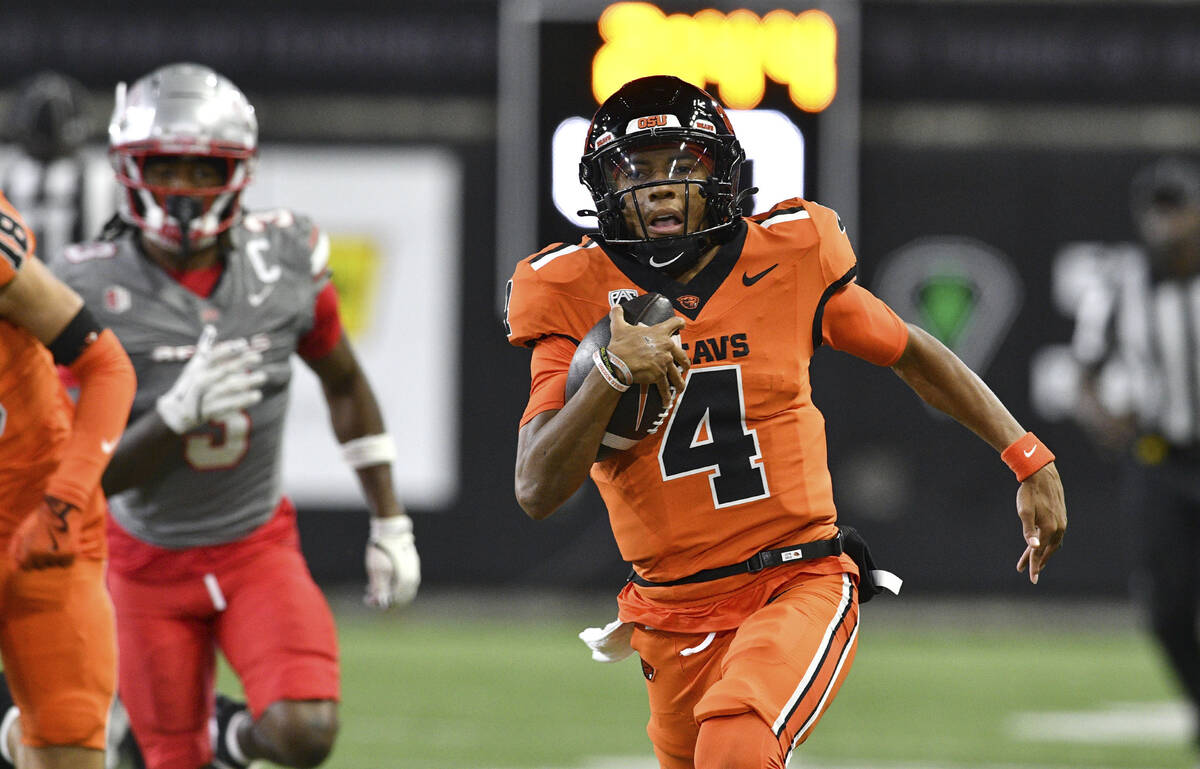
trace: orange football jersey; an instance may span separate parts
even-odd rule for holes
[[[579,341],[616,301],[652,290],[668,296],[687,323],[680,336],[692,365],[669,416],[656,434],[592,467],[591,475],[604,498],[621,555],[646,579],[662,582],[745,560],[760,550],[834,537],[836,516],[826,455],[824,419],[812,401],[808,367],[816,346],[823,342],[822,312],[830,297],[855,279],[856,259],[836,212],[811,202],[793,198],[747,221],[738,234],[691,283],[680,284],[627,258],[608,256],[599,245],[586,239],[578,246],[555,246],[520,262],[513,276],[506,319],[511,344],[533,344],[550,335]],[[671,588],[671,595],[685,602],[751,584],[750,576]],[[855,569],[847,557],[802,566],[820,573]],[[540,357],[540,365],[565,367],[561,350]],[[777,569],[762,573],[760,582],[778,582],[791,578]],[[856,323],[854,313],[838,313],[838,323]],[[562,406],[541,398],[539,409]],[[544,372],[534,371],[534,383],[545,382]],[[653,588],[655,599],[668,589]]]
[[[0,318],[0,501],[0,537],[7,536],[40,499],[49,476],[56,468],[72,429],[73,405],[60,381],[50,351],[27,330]],[[0,195],[0,288],[14,279],[26,260],[33,259],[33,237],[11,204]],[[92,508],[85,512],[84,554],[96,557],[102,552],[102,540],[99,536],[104,497],[97,491]]]

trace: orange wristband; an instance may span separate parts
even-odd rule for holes
[[[1055,456],[1031,431],[1026,434],[1006,448],[1001,454],[1001,458],[1014,472],[1018,481],[1022,482],[1046,465],[1055,460]]]

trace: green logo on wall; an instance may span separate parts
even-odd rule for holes
[[[941,341],[979,374],[986,369],[1010,328],[1022,301],[1023,289],[1018,275],[1009,258],[997,249],[974,239],[950,236],[932,236],[913,241],[887,255],[882,261],[873,290],[903,318],[922,327]]]
[[[967,325],[976,307],[977,291],[973,283],[961,276],[946,274],[930,276],[929,280],[917,290],[919,294],[917,305],[924,322],[923,326],[949,347],[953,348]]]

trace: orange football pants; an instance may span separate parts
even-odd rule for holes
[[[115,689],[116,659],[113,607],[104,585],[104,561],[78,558],[71,567],[29,571],[18,570],[11,559],[0,556],[0,656],[12,695],[19,709],[23,743],[34,747],[73,746],[103,750],[108,713]]]
[[[631,644],[640,654],[650,702],[650,719],[647,730],[662,769],[704,769],[707,758],[697,752],[697,741],[706,719],[752,713],[775,749],[760,765],[762,769],[783,768],[792,750],[806,739],[835,696],[851,666],[856,649],[858,620],[857,590],[850,574],[807,575],[793,582],[771,602],[754,612],[738,629],[711,633],[677,633],[635,626]],[[720,739],[700,740],[700,748],[722,744]],[[725,727],[731,721],[719,718],[713,725]],[[762,735],[753,735],[755,745],[763,742]],[[748,719],[738,718],[736,723],[746,725]]]

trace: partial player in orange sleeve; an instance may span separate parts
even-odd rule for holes
[[[548,410],[559,410],[565,403],[565,388],[567,373],[576,345],[569,339],[559,336],[552,336],[542,340],[534,347],[531,358],[531,382],[530,395],[526,409],[520,420],[521,427],[537,415]]]
[[[856,283],[857,261],[841,220],[833,210],[798,197],[783,201],[763,213],[743,217],[739,177],[745,156],[721,105],[710,94],[673,76],[652,76],[628,82],[599,107],[588,131],[579,177],[592,195],[600,227],[577,245],[553,245],[518,263],[510,284],[505,321],[509,343],[532,347],[530,398],[519,424],[515,498],[536,521],[555,513],[590,475],[603,497],[620,553],[632,565],[629,581],[618,594],[618,620],[580,634],[598,661],[615,661],[638,652],[649,698],[648,734],[662,769],[780,769],[812,732],[850,671],[857,650],[859,605],[883,589],[898,590],[897,578],[876,568],[858,532],[839,524],[826,454],[824,418],[814,404],[808,368],[822,343],[892,369],[925,401],[949,414],[989,443],[1018,475],[1017,506],[1023,549],[1017,564],[1035,582],[1062,540],[1066,522],[1062,487],[1052,456],[954,354]],[[637,396],[637,384],[676,390],[669,413],[656,432],[597,462],[602,437],[621,397]],[[570,400],[563,392],[576,344],[607,314],[612,336]],[[669,298],[676,316],[651,326],[626,324],[620,299],[653,292]]]
[[[856,283],[852,283],[833,295],[825,306],[822,325],[823,339],[834,349],[852,354],[878,366],[891,366],[896,363],[905,350],[908,340],[908,328],[902,319],[884,302]]]
[[[103,585],[105,504],[99,481],[126,424],[135,389],[134,371],[113,333],[100,327],[75,292],[53,277],[33,254],[34,241],[15,210],[0,196],[0,501],[0,539],[6,544],[0,562],[0,588],[6,596],[0,628],[0,654],[13,703],[0,722],[0,765],[99,769],[104,766],[106,720],[115,685],[115,645],[112,607]],[[54,363],[69,367],[79,384],[79,401],[73,408],[58,379]]]

